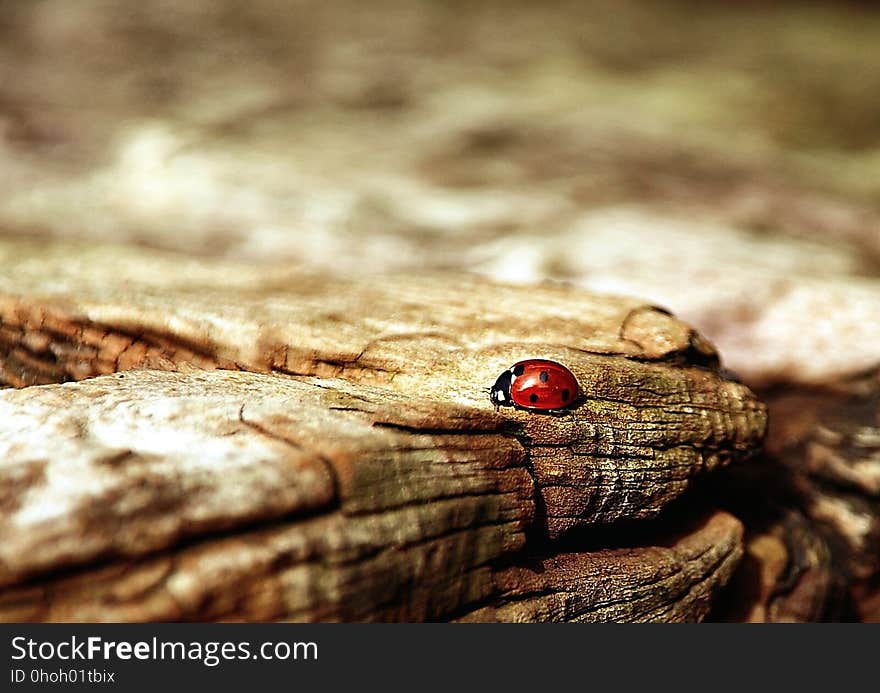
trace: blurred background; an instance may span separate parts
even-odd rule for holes
[[[717,344],[725,364],[770,403],[771,430],[762,481],[748,480],[747,507],[756,505],[754,487],[782,487],[793,506],[765,525],[796,555],[785,568],[810,588],[776,600],[767,618],[806,620],[839,616],[880,620],[880,6],[872,3],[594,0],[590,2],[408,1],[275,2],[271,0],[0,0],[0,237],[125,243],[196,255],[295,264],[330,272],[379,275],[388,271],[468,270],[509,282],[566,281],[596,290],[639,295],[686,318]],[[749,520],[757,537],[763,521]]]
[[[124,242],[194,254],[297,263],[356,274],[432,267],[474,270],[507,281],[567,280],[605,291],[641,295],[688,318],[718,343],[729,366],[756,384],[796,378],[816,382],[872,367],[880,358],[880,138],[880,9],[870,3],[728,2],[525,2],[188,0],[185,4],[168,0],[2,0],[0,15],[0,234]]]

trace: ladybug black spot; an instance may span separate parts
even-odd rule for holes
[[[562,396],[563,401],[568,401],[570,396],[570,393],[568,389],[563,389],[561,394]]]
[[[534,403],[538,401],[538,395],[534,393],[532,393],[529,397],[530,402]]]
[[[519,364],[515,366],[514,366],[512,370],[514,375],[517,376],[521,376],[524,372],[524,365],[520,364]]]
[[[549,379],[549,375],[547,371],[541,371],[540,375],[539,376],[540,380],[542,383],[546,383]]]

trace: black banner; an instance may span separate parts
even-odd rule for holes
[[[385,691],[443,687],[495,689],[502,686],[531,687],[537,691],[572,685],[589,690],[600,686],[673,685],[676,691],[701,681],[703,686],[728,685],[741,676],[742,685],[769,684],[774,677],[788,689],[801,677],[815,686],[823,680],[836,687],[858,675],[859,667],[871,667],[879,631],[866,626],[755,627],[710,625],[694,626],[452,625],[260,624],[52,625],[0,625],[5,666],[0,679],[0,691],[51,690],[96,690],[137,691],[178,690],[198,685],[199,690],[272,691],[321,690],[354,686]],[[835,665],[835,653],[847,661]]]

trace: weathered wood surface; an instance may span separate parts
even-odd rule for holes
[[[523,550],[537,510],[525,449],[503,432],[500,418],[436,403],[414,413],[411,399],[383,390],[341,381],[217,371],[184,373],[136,371],[77,383],[7,392],[2,400],[12,418],[0,438],[32,445],[5,451],[5,471],[17,475],[16,494],[3,503],[1,618],[36,620],[254,619],[343,620],[437,620],[494,600],[525,580],[508,564]],[[707,613],[710,594],[727,580],[741,552],[741,528],[735,519],[721,514],[670,549],[648,548],[559,557],[576,563],[565,571],[581,607],[549,612],[529,605],[506,607],[500,616],[512,619],[579,619],[591,608],[594,618],[621,620],[676,618],[692,620]],[[438,431],[431,421],[457,415],[472,428]],[[651,581],[668,583],[668,589],[652,589]]]
[[[11,251],[13,268],[0,282],[0,312],[7,355],[0,366],[0,377],[14,385],[81,378],[133,367],[174,367],[181,364],[329,377],[382,385],[417,401],[467,404],[486,415],[492,408],[484,391],[504,368],[524,357],[540,356],[564,360],[578,377],[587,397],[583,405],[558,418],[505,410],[505,417],[530,444],[532,468],[546,508],[546,527],[552,536],[583,522],[602,522],[650,516],[683,491],[691,477],[756,449],[765,431],[764,409],[744,386],[718,376],[714,351],[693,329],[639,300],[591,296],[565,287],[508,288],[460,275],[349,280],[333,277],[254,272],[247,287],[240,278],[232,289],[221,289],[228,267],[188,272],[192,263],[158,256],[139,266],[140,251],[115,248],[81,251],[77,265],[65,260],[70,249],[52,254],[38,246]],[[443,429],[462,425],[437,416],[424,420],[422,427]],[[167,288],[155,284],[164,276],[176,277]],[[91,273],[93,265],[107,270]]]
[[[616,246],[628,258],[627,271],[614,274],[594,260],[581,266],[580,284],[589,287],[648,293],[699,325],[719,344],[726,362],[767,401],[771,424],[765,457],[749,467],[739,467],[719,485],[717,497],[747,524],[745,577],[730,589],[743,601],[732,611],[718,615],[763,620],[879,620],[877,588],[880,571],[880,506],[878,502],[877,440],[880,433],[880,348],[880,284],[871,247],[879,236],[876,221],[867,220],[848,234],[851,245],[826,245],[825,231],[802,229],[797,238],[781,233],[744,234],[718,230],[699,241],[697,234],[674,229],[665,232],[669,254],[691,257],[676,276],[659,272],[657,258],[634,243]],[[740,588],[757,574],[769,581],[751,603]],[[762,513],[754,514],[755,489],[763,489]],[[592,244],[585,240],[580,257],[595,258]],[[689,289],[696,283],[705,288],[698,293]]]
[[[765,456],[749,467],[739,467],[718,487],[717,498],[745,522],[748,529],[743,579],[730,588],[743,602],[718,617],[776,620],[880,619],[876,598],[880,563],[880,506],[878,502],[877,438],[880,433],[880,405],[878,401],[880,286],[866,249],[877,236],[876,226],[867,225],[852,247],[819,245],[820,233],[802,233],[800,239],[767,232],[760,236],[717,232],[699,243],[694,235],[682,234],[669,253],[694,253],[694,243],[703,250],[676,278],[656,271],[656,259],[633,244],[626,246],[629,268],[611,281],[609,272],[594,265],[583,270],[581,285],[649,293],[704,328],[721,347],[726,362],[767,402],[771,424]],[[768,581],[749,604],[743,586],[757,575]],[[763,491],[762,513],[754,514],[755,488]],[[722,269],[715,280],[709,281],[709,268]],[[706,288],[698,293],[688,289],[699,282]]]
[[[521,288],[490,284],[464,275],[348,281],[275,269],[237,273],[225,283],[232,268],[120,248],[78,249],[7,243],[0,287],[4,381],[20,388],[0,392],[3,501],[0,505],[0,575],[7,618],[242,618],[439,619],[475,607],[510,588],[502,570],[530,551],[548,551],[553,539],[575,526],[651,518],[703,473],[754,454],[762,441],[767,420],[762,406],[745,387],[719,375],[715,351],[686,324],[636,300],[597,296],[564,287]],[[653,552],[619,560],[620,583],[611,591],[620,609],[596,611],[611,618],[700,618],[709,608],[707,596],[726,580],[741,551],[739,523],[722,520],[725,541],[713,556]],[[581,404],[559,417],[492,408],[484,391],[501,369],[525,355],[564,359],[580,379],[586,396]],[[214,579],[204,561],[247,565],[290,550],[290,542],[300,547],[298,556],[274,560],[247,589],[224,573]],[[147,573],[163,584],[196,584],[189,599],[157,588],[154,600],[133,597],[115,610],[109,606],[121,584],[141,584]],[[675,594],[650,603],[628,578],[640,561],[647,561],[641,581],[674,569]],[[257,609],[247,594],[290,579],[292,592]],[[205,605],[209,593],[241,590],[241,607]],[[181,565],[198,555],[197,565],[173,580],[157,565]],[[509,618],[550,617],[550,612],[525,605]],[[253,534],[258,545],[237,555]],[[60,570],[77,572],[74,577],[52,577]],[[527,305],[532,329],[520,320]],[[316,573],[303,560],[323,563]]]
[[[729,514],[717,512],[687,534],[671,539],[668,544],[641,548],[627,548],[559,555],[537,562],[537,567],[519,566],[500,571],[493,579],[498,593],[493,604],[476,610],[461,619],[465,621],[538,621],[617,622],[647,621],[668,623],[693,620],[694,613],[704,615],[710,608],[721,584],[726,583],[741,557],[742,528],[738,520]]]
[[[827,543],[838,594],[831,595],[839,600],[841,590],[848,601],[841,607],[848,609],[850,617],[878,621],[880,617],[876,602],[880,569],[880,374],[874,372],[827,388],[790,388],[767,395],[776,419],[768,439],[767,452],[781,467],[779,475],[795,502],[816,525],[817,531]]]
[[[746,525],[746,556],[730,614],[759,620],[880,619],[876,490],[872,446],[878,427],[876,374],[880,368],[880,170],[875,47],[880,39],[880,17],[870,3],[749,5],[717,3],[696,18],[689,4],[563,2],[553,6],[506,4],[502,23],[492,2],[448,8],[385,0],[281,7],[268,0],[213,0],[210,12],[169,13],[165,2],[144,0],[131,7],[49,0],[0,9],[0,236],[125,242],[207,256],[294,263],[339,276],[466,269],[503,281],[565,280],[586,289],[637,295],[673,311],[718,346],[726,366],[769,403],[773,429],[767,454],[719,479],[713,502],[731,509]],[[73,339],[63,334],[103,320],[116,275],[137,275],[98,250],[57,249],[53,267],[60,278],[89,266],[96,286],[84,292],[85,271],[71,284],[72,310],[63,307],[63,278],[50,291],[38,252],[30,260],[35,290],[22,314],[60,319],[58,334],[17,328],[1,335],[4,380],[19,384],[85,377],[138,364],[168,369],[184,362],[216,367],[220,352],[200,350],[208,333],[228,357],[265,371],[284,359],[219,338],[227,323],[201,324],[197,314],[177,315],[172,340],[163,322],[161,292],[199,293],[212,281],[197,261],[171,279],[162,261],[140,252],[135,293],[152,284],[151,304],[133,306],[156,333],[125,332],[125,289],[108,319],[117,346],[102,342],[103,326]],[[235,289],[291,280],[290,270],[228,264],[212,315]],[[346,363],[319,363],[295,348],[293,370],[381,383],[381,372]],[[268,344],[291,342],[285,327]],[[634,344],[607,345],[630,355]],[[650,33],[625,31],[630,26],[652,26]],[[96,312],[83,319],[85,297]]]
[[[880,284],[870,267],[856,262],[877,232],[870,225],[863,230],[861,246],[828,248],[817,243],[818,233],[801,240],[767,233],[759,237],[718,233],[705,239],[701,258],[677,278],[654,271],[657,259],[629,244],[629,269],[610,283],[608,273],[595,267],[585,270],[581,284],[642,292],[647,291],[706,329],[722,347],[725,359],[767,402],[771,424],[765,456],[753,465],[735,469],[719,486],[716,497],[746,523],[748,529],[743,581],[735,581],[731,591],[745,601],[718,616],[766,620],[880,619],[876,598],[880,563],[880,509],[877,485],[877,441],[880,429],[880,405],[878,401]],[[741,587],[757,575],[769,581],[750,603]],[[754,514],[755,489],[763,489],[762,513]],[[716,281],[709,282],[708,267],[723,268]],[[669,252],[684,253],[686,235]],[[705,281],[705,290],[695,294],[687,287]]]
[[[713,606],[711,619],[726,621],[766,622],[809,622],[850,618],[845,602],[847,582],[843,580],[828,538],[810,517],[787,504],[787,496],[778,493],[767,500],[753,501],[750,508],[744,493],[741,504],[734,507],[749,531],[745,538],[744,555],[728,587]],[[775,491],[772,480],[764,488]],[[763,488],[756,484],[753,488]]]
[[[81,564],[110,555],[141,556],[189,538],[285,516],[306,515],[340,504],[347,514],[374,513],[438,502],[461,495],[453,510],[467,518],[469,504],[492,509],[488,523],[499,523],[500,546],[515,547],[533,513],[533,490],[521,445],[498,432],[501,421],[471,412],[469,427],[455,432],[455,418],[469,413],[449,404],[446,415],[453,423],[448,432],[418,433],[420,422],[430,431],[445,416],[440,405],[418,412],[409,398],[340,381],[296,379],[218,371],[186,374],[139,371],[85,381],[82,385],[44,387],[4,393],[4,468],[18,479],[4,500],[1,582],[8,584],[29,574]],[[441,536],[454,528],[434,528]]]

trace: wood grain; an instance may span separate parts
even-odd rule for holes
[[[755,454],[767,428],[764,407],[745,386],[722,377],[711,345],[668,313],[632,299],[599,296],[563,286],[511,287],[457,274],[344,281],[278,267],[234,272],[236,266],[113,247],[30,246],[8,243],[3,251],[15,260],[0,276],[1,377],[16,388],[0,391],[0,615],[7,619],[75,620],[120,619],[438,620],[481,609],[526,579],[517,566],[536,550],[553,556],[555,540],[575,528],[652,519],[699,476]],[[587,546],[564,559],[589,582],[597,565],[620,575],[615,609],[577,607],[570,618],[699,620],[741,554],[741,525],[728,516],[682,539],[688,547],[718,544],[713,554],[650,550],[605,554]],[[539,415],[490,405],[485,389],[504,367],[528,355],[562,359],[578,377],[586,397],[563,415]],[[522,611],[499,611],[514,620],[563,617],[524,603]],[[647,601],[641,585],[654,574],[672,590]]]
[[[0,312],[6,356],[0,363],[0,378],[14,386],[77,379],[139,367],[174,369],[183,365],[338,378],[388,388],[418,402],[444,402],[471,407],[479,419],[492,412],[485,390],[502,370],[521,358],[539,356],[564,361],[579,378],[585,397],[581,405],[556,418],[503,409],[504,420],[531,451],[532,468],[546,509],[545,528],[554,537],[579,524],[652,516],[685,489],[693,476],[747,455],[759,446],[767,426],[764,408],[745,386],[719,376],[715,351],[692,328],[663,311],[634,299],[599,296],[563,286],[511,287],[459,274],[355,280],[297,273],[285,268],[247,269],[231,282],[223,281],[233,267],[114,247],[35,247],[6,245],[15,267],[0,280]],[[441,429],[457,426],[438,413],[420,425]],[[66,261],[74,251],[80,262]]]

